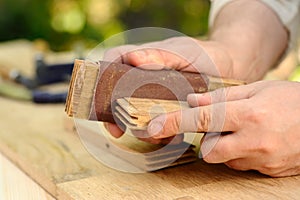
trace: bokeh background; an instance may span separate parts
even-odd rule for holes
[[[153,26],[168,28],[179,31],[190,36],[199,36],[207,34],[207,23],[210,4],[209,0],[0,0],[0,25],[1,29],[0,34],[0,42],[10,40],[22,38],[33,41],[39,39],[47,41],[51,50],[56,51],[64,51],[72,49],[74,43],[81,42],[87,48],[92,48],[99,43],[112,35],[132,28]]]
[[[160,27],[172,29],[193,37],[202,37],[208,34],[208,19],[210,4],[210,0],[0,0],[0,45],[5,46],[9,45],[4,41],[17,41],[18,47],[23,46],[24,50],[24,38],[28,45],[28,41],[40,52],[56,52],[75,52],[76,54],[71,58],[77,58],[82,56],[81,52],[86,51],[95,47],[100,43],[111,36],[126,30],[142,27]],[[281,79],[300,80],[300,68],[297,68],[295,73],[292,73],[298,62],[298,52],[291,52],[280,66],[267,75],[265,79]],[[9,57],[0,56],[1,64],[11,65],[14,60]],[[54,61],[60,60],[56,53]],[[7,52],[4,48],[2,52]],[[22,39],[23,43],[18,39]]]

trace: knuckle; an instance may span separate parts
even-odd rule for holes
[[[267,163],[263,164],[262,169],[260,170],[262,170],[269,173],[270,174],[272,174],[279,173],[277,172],[285,167],[285,164],[282,162],[269,162],[271,163]]]
[[[207,109],[199,109],[199,114],[198,127],[198,131],[202,132],[202,131],[204,132],[208,132],[209,128],[209,125],[211,121],[211,115],[209,110]]]
[[[249,108],[245,113],[245,119],[247,122],[251,122],[256,124],[260,124],[265,123],[267,111],[263,108],[260,109],[256,109],[255,106],[253,106]]]
[[[270,157],[276,154],[278,150],[278,146],[276,141],[271,141],[273,142],[269,141],[261,140],[257,145],[256,150],[259,153],[263,155],[265,155],[269,157]]]

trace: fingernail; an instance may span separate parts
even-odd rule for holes
[[[192,106],[199,106],[198,99],[200,97],[205,95],[202,94],[188,94],[187,99],[188,103]]]
[[[157,136],[158,133],[161,132],[161,131],[163,128],[162,124],[159,122],[151,122],[148,127],[148,132],[150,136]]]

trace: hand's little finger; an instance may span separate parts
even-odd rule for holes
[[[229,161],[247,157],[248,153],[248,149],[249,143],[248,139],[242,138],[241,137],[238,133],[234,133],[226,135],[214,135],[214,136],[210,138],[208,133],[203,140],[202,144],[200,149],[203,156],[204,161],[208,162],[209,163],[224,163]]]
[[[121,137],[124,133],[116,124],[112,124],[112,123],[105,122],[104,125],[104,126],[109,133],[114,137],[117,138]]]

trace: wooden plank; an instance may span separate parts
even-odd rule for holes
[[[54,198],[42,189],[42,188],[23,172],[14,165],[1,154],[0,155],[0,199],[7,200],[13,200],[11,199],[18,200],[20,199],[25,200],[30,200],[34,199],[45,200],[54,200]]]
[[[65,116],[62,105],[54,105],[40,106],[30,103],[23,103],[1,98],[0,117],[6,120],[1,120],[0,125],[1,129],[0,134],[0,151],[28,174],[50,193],[59,198],[66,199],[68,195],[55,186],[58,183],[78,179],[90,176],[100,171],[104,172],[107,168],[99,163],[91,157],[81,144],[77,136],[66,132],[63,128],[63,120]]]
[[[0,149],[5,155],[55,197],[59,199],[93,199],[101,197],[109,199],[117,199],[122,196],[131,199],[143,198],[152,199],[158,198],[173,199],[179,198],[204,199],[228,199],[237,197],[251,199],[263,198],[268,199],[297,199],[300,195],[300,176],[273,179],[255,172],[240,172],[229,169],[223,165],[211,165],[200,161],[186,165],[150,173],[135,174],[119,172],[104,165],[93,158],[86,150],[77,136],[64,130],[64,124],[65,116],[62,105],[47,105],[39,106],[29,103],[22,103],[1,98],[0,115],[1,119],[6,119],[0,121]],[[194,143],[199,143],[199,137]]]
[[[60,105],[37,105],[9,100],[4,98],[0,98],[0,151],[40,185],[58,199],[83,199],[87,200],[100,199],[226,199],[299,199],[300,193],[299,187],[300,183],[300,176],[281,178],[271,178],[252,171],[248,172],[240,172],[232,170],[221,164],[208,164],[202,161],[198,161],[188,165],[179,166],[149,173],[134,174],[119,172],[106,166],[98,161],[88,153],[77,136],[71,131],[66,131],[64,123],[65,119],[64,106]],[[30,67],[33,55],[31,46],[22,44],[12,46],[10,50],[1,46],[0,51],[1,61],[5,61],[28,72],[33,72]],[[194,144],[199,144],[200,134]],[[15,59],[16,51],[20,58]],[[17,50],[18,45],[23,50]],[[54,58],[57,60],[57,54]]]
[[[52,194],[60,199],[74,198],[79,199],[94,199],[91,197],[108,195],[107,198],[117,198],[123,195],[132,198],[144,197],[154,198],[159,196],[169,198],[177,198],[186,196],[190,196],[196,199],[199,198],[211,195],[215,197],[233,197],[232,194],[247,197],[259,197],[263,196],[276,197],[293,197],[300,194],[300,191],[295,189],[300,183],[299,177],[291,177],[283,179],[271,179],[255,173],[247,172],[244,173],[231,170],[222,165],[209,165],[202,162],[193,164],[187,166],[168,169],[148,174],[142,174],[136,179],[134,174],[125,174],[106,167],[92,158],[83,147],[80,141],[74,134],[64,131],[63,124],[64,117],[63,106],[55,105],[37,106],[30,103],[21,103],[1,98],[1,118],[6,120],[1,122],[0,140],[2,144],[0,146],[1,150],[12,160],[28,174]],[[126,185],[131,180],[130,189],[126,190]],[[257,190],[256,185],[258,183],[263,190]],[[15,125],[15,121],[24,123]],[[274,185],[277,186],[278,190],[273,189]],[[170,190],[163,190],[163,188],[169,188]],[[209,188],[207,184],[211,184]],[[286,191],[283,193],[278,191]],[[290,193],[286,194],[288,190]]]
[[[167,169],[153,173],[141,174],[123,174],[116,176],[113,174],[106,174],[102,176],[97,176],[71,182],[58,184],[59,186],[72,195],[73,199],[81,199],[86,200],[95,199],[100,197],[110,199],[147,199],[151,200],[162,199],[170,200],[177,199],[213,199],[217,200],[222,199],[264,199],[268,200],[281,199],[298,199],[300,193],[298,185],[294,184],[300,180],[294,177],[274,179],[259,175],[252,172],[237,172],[230,170],[223,165],[208,165],[202,162],[198,162],[190,165],[181,166],[174,168]],[[111,187],[107,189],[109,184]]]

